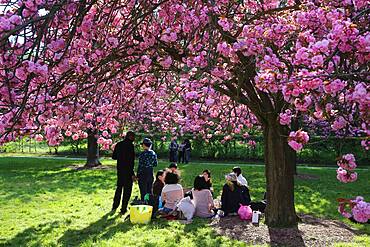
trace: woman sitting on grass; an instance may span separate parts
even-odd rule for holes
[[[200,175],[195,178],[194,183],[194,187],[192,193],[195,206],[195,216],[201,217],[204,218],[209,218],[213,216],[214,214],[212,210],[214,208],[214,204],[212,195],[205,178],[204,176]]]
[[[231,173],[227,175],[226,176],[226,183],[223,187],[223,189],[221,197],[221,209],[226,217],[229,214],[236,214],[240,206],[240,204],[245,205],[249,203],[246,198],[243,194],[243,187],[238,183],[237,179],[237,175],[235,173]]]
[[[162,190],[161,197],[162,201],[164,201],[164,206],[161,211],[167,214],[171,212],[176,209],[176,206],[179,201],[184,197],[183,188],[179,183],[179,177],[176,173],[168,172],[167,172],[165,176],[165,185]]]
[[[203,171],[202,174],[205,179],[205,180],[207,184],[207,190],[208,188],[211,192],[213,196],[213,190],[211,178],[211,174],[210,170],[207,169]]]

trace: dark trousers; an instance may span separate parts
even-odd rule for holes
[[[184,152],[183,151],[179,151],[178,156],[178,162],[180,163],[184,163],[185,161]]]
[[[140,191],[141,196],[141,200],[144,200],[145,195],[149,193],[150,194],[152,194],[152,186],[154,181],[153,174],[153,168],[146,168],[138,174],[138,183]]]
[[[188,150],[185,150],[184,155],[184,161],[186,164],[189,163],[190,159],[190,152],[192,151]]]
[[[175,150],[171,151],[170,152],[170,162],[177,162],[178,158],[177,155],[177,151]]]
[[[132,191],[133,184],[132,177],[126,174],[122,176],[121,172],[117,172],[118,177],[117,180],[117,185],[116,189],[112,209],[116,209],[119,207],[121,199],[122,192],[123,190],[122,203],[121,208],[121,212],[125,212],[127,209],[128,203],[130,199]]]

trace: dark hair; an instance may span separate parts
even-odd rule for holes
[[[241,168],[238,166],[237,166],[232,169],[234,173],[238,176],[242,173]]]
[[[176,173],[168,172],[167,174],[166,172],[165,180],[165,184],[177,184],[179,181],[179,177]]]
[[[159,176],[163,176],[164,174],[164,170],[158,170],[156,174],[156,178],[157,180]]]
[[[128,131],[126,134],[126,136],[127,138],[132,137],[136,136],[134,135],[136,134],[132,131]]]
[[[142,144],[147,147],[150,148],[152,145],[152,141],[148,138],[144,138]]]
[[[202,172],[203,173],[207,173],[209,178],[211,178],[211,174],[210,170],[207,169]]]
[[[173,163],[170,164],[168,168],[176,168],[177,170],[177,164],[173,162]]]
[[[204,177],[205,176],[200,175],[196,177],[194,181],[194,189],[197,190],[208,189],[207,183]]]

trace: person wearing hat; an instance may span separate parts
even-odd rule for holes
[[[123,141],[121,141],[116,144],[113,152],[112,159],[117,160],[117,186],[115,192],[113,204],[112,211],[114,211],[119,207],[122,196],[121,215],[126,214],[127,210],[128,203],[130,199],[132,191],[133,182],[136,178],[134,172],[134,166],[135,154],[134,147],[133,143],[135,139],[135,133],[131,131],[128,131]]]
[[[157,157],[156,153],[152,150],[151,151],[152,142],[149,138],[145,138],[142,143],[142,147],[144,151],[139,155],[139,165],[137,171],[138,182],[141,196],[141,200],[144,200],[145,195],[152,192],[152,187],[154,179],[153,176],[153,167],[156,167],[158,164]]]
[[[237,175],[234,173],[230,173],[225,176],[226,180],[226,182],[224,186],[223,187],[221,198],[221,209],[226,217],[229,214],[236,214],[240,206],[240,204],[244,205],[248,205],[249,202],[246,199],[243,195],[243,190],[237,179]]]

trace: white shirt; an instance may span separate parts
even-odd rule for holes
[[[237,181],[242,185],[248,187],[248,183],[246,179],[246,178],[243,177],[241,173],[237,178]]]

